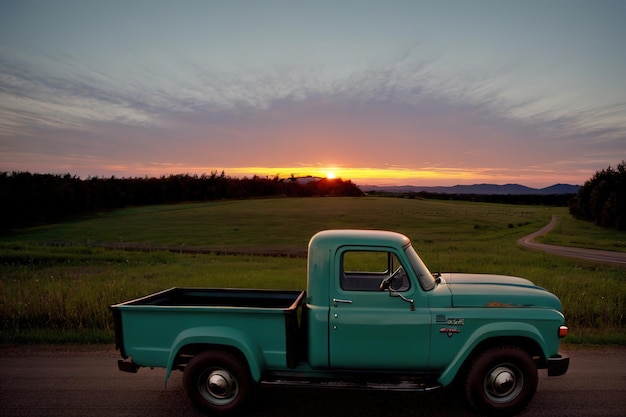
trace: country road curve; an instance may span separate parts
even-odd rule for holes
[[[190,417],[202,417],[189,403],[182,387],[182,372],[174,372],[166,387],[164,383],[165,370],[141,368],[135,375],[117,370],[118,353],[110,346],[59,346],[50,347],[24,346],[0,348],[0,415],[4,417]],[[451,417],[476,417],[453,390],[438,390],[428,393],[407,393],[376,391],[321,390],[317,389],[265,387],[258,394],[255,407],[248,415],[252,417],[284,417],[296,415],[300,417],[339,416],[378,417],[394,416]],[[567,374],[557,377],[547,377],[545,370],[540,371],[538,391],[530,405],[520,416],[545,417],[621,417],[626,416],[626,348],[581,348],[565,345],[562,351],[570,356],[571,362]]]
[[[535,242],[534,239],[538,237],[546,234],[553,229],[558,222],[558,217],[553,215],[551,221],[543,228],[533,233],[519,239],[516,243],[525,248],[542,251],[549,254],[595,262],[613,265],[617,266],[626,267],[626,252],[620,252],[582,248],[559,246]]]

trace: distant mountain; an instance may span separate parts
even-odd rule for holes
[[[541,194],[574,194],[578,193],[580,187],[576,185],[562,184],[557,184],[541,189]]]
[[[564,184],[557,184],[544,188],[538,189],[516,184],[507,184],[503,185],[491,184],[475,184],[473,185],[437,186],[433,187],[421,186],[385,186],[365,185],[358,187],[364,192],[373,191],[399,193],[421,192],[451,194],[501,195],[527,195],[532,194],[545,195],[568,194],[577,194],[579,186]]]

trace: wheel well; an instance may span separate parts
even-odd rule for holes
[[[196,355],[204,351],[211,350],[217,350],[231,353],[238,357],[245,364],[249,367],[248,361],[243,353],[238,349],[232,346],[215,344],[196,343],[194,344],[189,344],[182,347],[177,353],[173,363],[172,369],[176,369],[182,371],[185,369],[189,361]]]
[[[469,368],[476,357],[485,351],[492,348],[500,346],[512,346],[520,348],[528,353],[539,369],[544,368],[547,366],[546,358],[541,348],[537,342],[530,338],[519,336],[510,336],[506,337],[499,337],[486,339],[477,345],[466,359],[457,374],[455,379],[464,378]]]

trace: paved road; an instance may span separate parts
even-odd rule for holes
[[[0,415],[6,417],[28,416],[65,417],[122,417],[126,416],[173,417],[197,417],[202,415],[194,410],[187,400],[181,387],[182,373],[174,372],[166,389],[164,385],[164,371],[160,369],[141,369],[136,375],[117,371],[116,361],[119,355],[111,348],[105,346],[91,352],[84,348],[63,348],[43,349],[30,347],[17,350],[0,349]],[[573,349],[567,352],[571,357],[570,369],[565,376],[548,378],[544,371],[540,372],[539,388],[534,400],[522,416],[577,417],[626,417],[626,349],[614,349],[586,350]],[[255,417],[299,415],[303,417],[336,416],[407,416],[468,417],[473,416],[451,392],[445,390],[424,394],[406,393],[341,391],[276,388],[262,388],[255,409],[249,416]]]
[[[626,252],[619,252],[599,250],[581,248],[558,246],[534,242],[534,239],[547,233],[554,228],[558,220],[557,216],[553,216],[549,224],[540,230],[518,240],[517,243],[523,247],[539,250],[551,254],[590,261],[626,267]]]

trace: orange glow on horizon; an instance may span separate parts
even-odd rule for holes
[[[174,163],[155,162],[146,164],[135,163],[126,165],[122,164],[113,165],[103,164],[99,160],[87,160],[73,173],[83,178],[94,177],[107,177],[113,175],[119,178],[130,177],[156,177],[185,174],[198,175],[223,172],[228,177],[239,178],[255,176],[273,178],[307,177],[334,178],[351,181],[357,185],[400,186],[406,185],[419,186],[444,186],[485,183],[501,184],[514,183],[538,187],[544,187],[558,183],[581,184],[587,175],[577,171],[560,172],[532,167],[521,169],[470,167],[461,168],[437,167],[426,167],[422,169],[416,169],[399,166],[367,167],[348,167],[331,163],[327,164],[319,163],[272,167],[266,166],[226,167],[205,166]],[[66,168],[59,168],[58,159],[37,172],[62,174],[70,171]]]
[[[350,168],[333,166],[332,168],[325,167],[241,167],[224,169],[226,175],[237,177],[250,176],[262,176],[288,178],[292,176],[299,177],[309,176],[332,179],[339,178],[359,184],[397,184],[404,183],[427,182],[431,183],[445,181],[469,181],[485,179],[483,173],[467,170],[442,168],[438,169],[426,169],[384,168]]]

